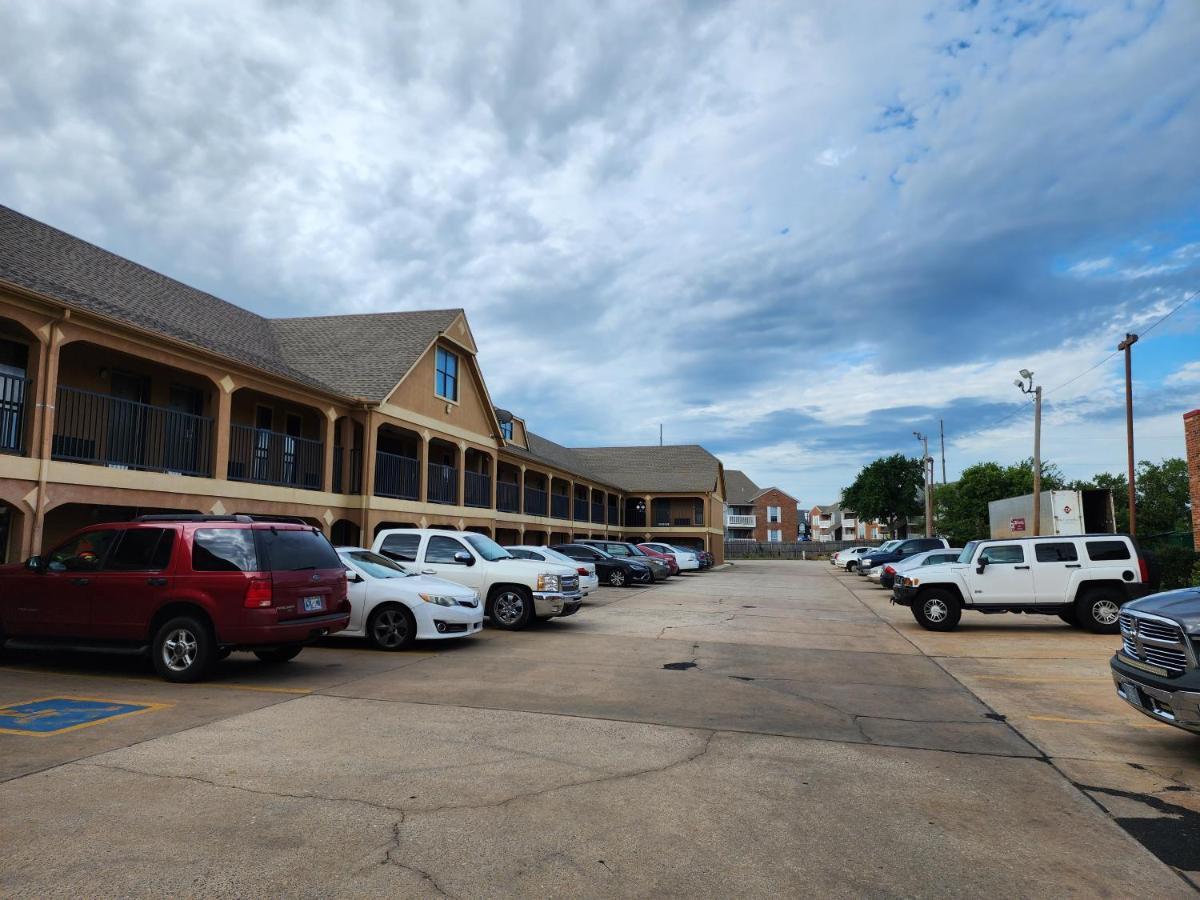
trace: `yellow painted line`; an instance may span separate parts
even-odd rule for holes
[[[182,683],[158,682],[150,678],[140,678],[125,676],[69,672],[50,669],[33,669],[4,666],[0,668],[0,673],[11,672],[25,674],[98,680],[131,682],[141,684],[160,683],[164,686],[184,688],[213,688],[268,693],[278,693],[296,695],[307,695],[313,693],[312,689],[243,685],[231,683],[211,682]]]
[[[1153,723],[1134,723],[1130,724],[1119,722],[1067,718],[1051,716],[1030,715],[1029,720],[1043,721],[1067,724],[1096,725],[1119,727],[1148,728],[1155,728],[1160,727]]]
[[[41,737],[50,737],[140,714],[173,707],[174,703],[149,702],[128,700],[122,701],[105,698],[87,697],[75,695],[57,695],[22,701],[11,705],[23,705],[56,700],[70,700],[127,705],[137,705],[143,708],[104,717],[50,731],[38,732],[21,729],[0,728],[0,734],[6,734]]]

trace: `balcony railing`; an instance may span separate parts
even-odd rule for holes
[[[578,521],[588,522],[589,508],[589,504],[586,499],[574,498],[574,514],[573,518]]]
[[[348,451],[349,461],[348,484],[350,494],[359,494],[362,490],[362,448],[353,448]],[[344,484],[348,482],[343,476],[344,462],[346,454],[345,448],[336,445],[334,452],[333,485],[332,489],[334,493],[342,493]]]
[[[201,476],[212,475],[212,419],[174,410],[60,385],[57,391],[52,452],[54,459],[102,465],[118,468]]]
[[[525,507],[524,512],[529,515],[536,515],[545,516],[547,513],[547,495],[546,491],[541,490],[529,487],[525,487]]]
[[[230,480],[321,490],[324,461],[324,445],[322,441],[300,437],[247,425],[233,424],[230,428],[230,452],[228,475]]]
[[[664,516],[655,514],[654,518],[653,527],[694,527],[703,526],[703,516]]]
[[[391,453],[376,451],[376,461],[374,493],[378,496],[400,499],[419,500],[420,463],[418,459]]]
[[[551,504],[550,515],[555,518],[562,519],[569,519],[571,506],[570,497],[565,495],[552,494],[550,500]]]
[[[730,514],[726,516],[726,523],[727,527],[748,527],[752,528],[756,526],[756,515],[744,515]]]
[[[432,463],[428,464],[428,502],[453,505],[458,503],[458,470],[454,467]]]
[[[619,507],[614,504],[609,504],[607,511],[607,523],[611,525],[619,525]]]
[[[471,507],[490,508],[492,503],[491,496],[491,479],[489,475],[468,470],[465,474],[465,505]]]
[[[520,513],[520,485],[512,482],[501,481],[497,482],[497,511]]]
[[[15,454],[23,454],[25,450],[24,443],[27,404],[26,399],[30,383],[27,378],[8,375],[0,375],[0,453]]]
[[[591,507],[591,521],[594,523],[604,523],[604,507],[603,503],[592,502]]]

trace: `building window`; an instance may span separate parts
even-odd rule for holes
[[[768,538],[768,542],[782,542],[782,530],[778,529],[769,529],[767,533]]]
[[[511,420],[500,424],[501,435],[506,440],[512,441],[513,436],[513,424]]]
[[[767,510],[768,522],[773,523],[777,523],[781,522],[781,507],[777,506],[768,506]]]
[[[436,371],[435,392],[439,396],[457,403],[458,397],[458,356],[444,349],[439,347],[436,352]]]

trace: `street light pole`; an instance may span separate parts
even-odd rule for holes
[[[1040,450],[1042,387],[1033,385],[1033,372],[1024,368],[1020,372],[1020,377],[1013,382],[1024,394],[1034,394],[1035,414],[1033,470],[1033,487],[1032,536],[1040,536],[1041,514],[1041,505],[1040,501],[1041,487],[1041,457]]]
[[[923,443],[923,450],[922,463],[924,486],[925,518],[925,537],[932,537],[932,459],[929,455],[928,448],[928,437],[920,432],[913,431],[914,436]]]
[[[1126,423],[1127,427],[1129,532],[1131,536],[1136,535],[1135,457],[1134,450],[1132,381],[1131,376],[1131,348],[1138,340],[1138,334],[1127,333],[1124,340],[1118,344],[1117,350],[1124,351],[1125,361]]]

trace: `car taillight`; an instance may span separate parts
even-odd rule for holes
[[[584,567],[577,567],[577,574],[582,575],[587,575],[587,569]]]
[[[1139,563],[1139,571],[1142,583],[1150,583],[1150,578],[1147,560],[1143,557],[1139,557],[1138,561]]]
[[[271,607],[273,603],[273,589],[272,580],[268,577],[254,577],[248,582],[244,598],[244,608],[260,608]]]
[[[890,565],[885,567],[884,571],[888,574],[895,574],[895,569]]]

